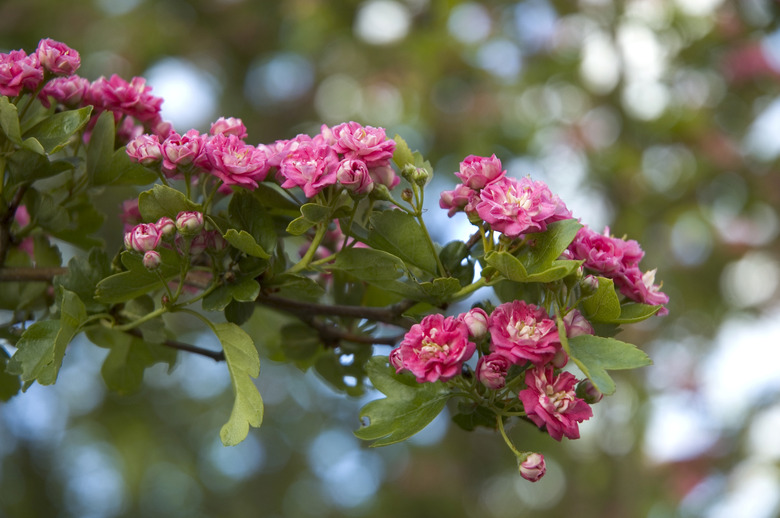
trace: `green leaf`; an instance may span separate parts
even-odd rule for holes
[[[6,366],[9,359],[4,349],[0,346],[0,401],[7,401],[12,397],[18,393],[21,388],[20,376],[6,372]]]
[[[152,189],[142,192],[139,196],[139,210],[144,220],[153,222],[164,216],[168,217],[175,220],[178,214],[183,211],[196,211],[200,210],[200,206],[191,201],[181,192],[171,187],[157,184]]]
[[[0,96],[0,129],[11,142],[18,145],[22,145],[21,133],[18,115],[17,105],[11,104],[6,96]]]
[[[412,152],[407,143],[400,135],[396,134],[394,138],[396,145],[392,160],[400,170],[407,164],[414,164],[415,162]]]
[[[449,390],[442,382],[418,383],[410,374],[398,375],[388,363],[388,357],[373,356],[366,365],[366,370],[372,385],[388,397],[370,402],[362,408],[360,415],[361,419],[368,419],[370,423],[354,432],[357,437],[364,440],[375,441],[369,446],[374,447],[392,444],[405,440],[425,428],[443,409],[450,396]]]
[[[328,269],[343,271],[359,280],[371,282],[396,279],[404,275],[406,268],[401,259],[387,252],[366,248],[348,248],[339,252],[333,264],[327,266]]]
[[[145,369],[157,363],[167,363],[171,368],[175,362],[177,355],[176,349],[148,342],[120,331],[102,327],[98,327],[87,331],[87,336],[95,345],[109,349],[109,353],[106,357],[101,368],[101,374],[109,390],[122,394],[129,394],[137,391],[142,384]]]
[[[102,303],[114,303],[125,302],[145,294],[155,289],[162,288],[162,284],[158,273],[149,271],[143,264],[141,255],[127,250],[121,253],[121,261],[128,270],[110,276],[104,279],[97,284],[95,292],[95,300]],[[158,271],[166,281],[173,279],[180,273],[180,257],[176,252],[170,249],[161,248],[157,251],[161,254],[162,261]]]
[[[305,369],[309,367],[317,354],[320,352],[321,340],[318,333],[308,325],[297,323],[294,323],[283,326],[281,330],[281,349],[286,358],[295,361],[298,367]]]
[[[27,389],[36,380],[43,385],[53,384],[56,380],[67,346],[78,333],[87,316],[84,305],[75,293],[62,289],[62,297],[60,305],[60,318],[35,322],[24,333],[16,345],[18,349],[8,364],[7,371],[12,374],[20,374],[24,383],[23,391]]]
[[[571,358],[587,377],[591,380],[598,390],[607,395],[614,393],[616,386],[606,370],[626,370],[651,365],[652,361],[646,354],[635,346],[612,338],[608,338],[591,335],[582,335],[568,338],[568,352]]]
[[[105,310],[106,305],[95,300],[95,288],[100,281],[110,274],[110,261],[106,253],[101,249],[95,248],[90,251],[89,257],[79,256],[72,257],[68,264],[68,269],[65,274],[55,277],[54,282],[55,286],[60,286],[77,294],[84,303],[88,313],[96,313]]]
[[[327,222],[332,218],[334,208],[313,203],[306,203],[300,207],[301,216],[293,220],[287,227],[286,231],[292,235],[301,235],[314,225]]]
[[[443,247],[440,253],[440,258],[445,269],[452,277],[457,278],[462,286],[466,286],[472,282],[474,277],[474,262],[470,258],[470,253],[465,243],[461,241],[452,241]]]
[[[650,305],[638,303],[629,303],[622,305],[620,317],[611,322],[621,324],[636,323],[644,320],[656,314],[662,307],[661,305]]]
[[[106,178],[111,176],[111,162],[114,151],[115,139],[115,124],[113,112],[106,110],[99,116],[95,125],[92,130],[87,148],[86,168],[87,176],[92,184],[97,185],[101,185],[107,183]]]
[[[227,306],[224,311],[225,318],[227,321],[237,325],[242,325],[251,318],[257,306],[254,302],[242,302],[234,299]]]
[[[126,152],[125,147],[121,147],[113,152],[108,168],[99,170],[93,181],[95,185],[147,185],[154,182],[159,176],[155,171],[130,159]]]
[[[241,302],[254,302],[260,291],[260,285],[253,277],[248,277],[238,278],[232,283],[224,282],[203,299],[202,305],[204,310],[211,311],[221,311],[225,309],[230,302],[234,299]]]
[[[485,257],[485,262],[490,266],[496,269],[503,276],[509,280],[519,282],[534,282],[547,283],[562,279],[572,273],[578,268],[582,261],[560,260],[555,260],[548,264],[535,263],[533,270],[528,270],[521,260],[507,252],[489,252]]]
[[[621,306],[615,289],[613,280],[603,277],[597,277],[598,281],[598,288],[594,294],[582,300],[583,313],[586,318],[595,322],[614,323],[621,315]]]
[[[26,182],[31,182],[37,180],[54,176],[62,172],[74,168],[71,163],[64,161],[58,161],[50,162],[47,157],[27,149],[18,149],[9,157],[7,163],[9,174],[9,182],[11,185]]]
[[[551,223],[547,227],[546,231],[527,235],[529,245],[522,249],[518,257],[530,273],[539,272],[545,270],[556,261],[571,243],[582,225],[574,219],[568,219]]]
[[[89,119],[93,108],[92,106],[87,106],[76,110],[72,110],[56,113],[45,119],[31,128],[23,135],[25,138],[32,137],[38,140],[45,150],[47,154],[51,154],[59,150],[69,142],[72,136],[82,129]]]
[[[481,426],[491,429],[496,429],[496,416],[493,411],[483,406],[470,401],[465,401],[458,404],[458,411],[460,412],[452,417],[453,422],[466,431],[472,431]]]
[[[277,242],[277,237],[273,220],[259,200],[249,192],[239,191],[232,195],[228,209],[229,218],[232,225],[238,230],[245,231],[260,248],[263,255],[255,255],[261,252],[249,245],[255,252],[251,253],[234,244],[238,248],[250,255],[266,259],[274,252]]]
[[[374,248],[385,251],[400,258],[407,263],[416,266],[429,273],[436,275],[437,269],[436,257],[432,253],[430,242],[414,216],[400,210],[388,210],[376,213],[370,217],[371,229],[368,236],[368,243]]]
[[[257,257],[263,259],[267,259],[271,257],[255,240],[249,233],[244,230],[237,231],[231,228],[227,230],[226,234],[223,237],[234,247],[250,256]]]
[[[250,426],[260,427],[262,423],[264,410],[262,398],[251,378],[255,378],[259,375],[260,367],[259,355],[250,336],[237,325],[230,323],[220,323],[214,325],[214,331],[222,345],[231,379],[235,397],[235,402],[228,421],[221,429],[220,436],[223,444],[227,446],[237,445],[246,438]]]
[[[423,295],[422,299],[430,302],[435,305],[443,304],[450,301],[451,296],[458,292],[462,286],[456,278],[448,277],[450,278],[438,278],[430,282],[419,283],[418,286]]]

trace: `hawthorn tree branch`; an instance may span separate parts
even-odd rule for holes
[[[8,268],[0,268],[0,282],[36,282],[34,281],[48,282],[52,281],[54,277],[68,273],[67,267],[10,267]]]
[[[224,351],[216,351],[172,340],[166,340],[159,344],[167,347],[200,355],[210,358],[218,362],[225,361],[225,356]],[[138,338],[143,338],[142,332],[137,329],[131,329],[125,332]]]
[[[336,304],[330,305],[301,301],[270,295],[261,294],[255,302],[275,309],[279,309],[300,316],[309,317],[313,315],[334,316],[365,319],[389,324],[406,329],[410,328],[415,322],[411,319],[402,316],[403,312],[415,305],[418,301],[406,300],[387,307],[371,307],[340,305]]]

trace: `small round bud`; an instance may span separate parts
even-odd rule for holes
[[[127,248],[139,252],[145,252],[156,248],[160,240],[160,235],[155,225],[142,223],[142,224],[137,225],[129,232],[130,236],[129,239],[125,236],[125,244],[129,243],[131,247]]]
[[[550,362],[555,368],[560,369],[564,367],[568,362],[568,354],[562,349],[558,349]]]
[[[145,252],[142,260],[143,264],[148,270],[153,271],[157,270],[160,266],[162,260],[159,252],[153,250]]]
[[[598,278],[592,275],[586,275],[580,282],[580,286],[583,296],[588,296],[594,294],[598,290],[599,286],[599,282]]]
[[[425,187],[430,180],[431,180],[432,176],[425,168],[416,168],[412,176],[412,181],[421,187]]]
[[[594,404],[599,402],[603,397],[603,393],[599,391],[590,379],[585,379],[578,384],[575,391],[577,396],[589,404]]]
[[[476,375],[478,380],[489,389],[495,390],[503,388],[506,384],[506,377],[511,363],[503,356],[493,353],[479,359],[476,370]]]
[[[401,198],[405,201],[410,203],[413,199],[413,192],[409,189],[404,189],[401,194]]]
[[[193,236],[199,234],[203,228],[204,224],[203,214],[201,212],[193,211],[183,211],[178,214],[175,223],[176,230],[183,235]]]
[[[488,314],[482,309],[477,307],[461,315],[461,320],[465,323],[469,330],[471,337],[477,340],[481,339],[486,335],[488,324]]]
[[[519,466],[519,470],[522,477],[532,482],[535,482],[542,478],[546,472],[546,465],[543,455],[538,453],[530,453],[522,459],[518,457]]]
[[[161,236],[166,238],[173,236],[176,230],[175,222],[170,218],[163,216],[155,224]]]

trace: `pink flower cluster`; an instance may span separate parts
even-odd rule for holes
[[[59,42],[49,39],[43,39],[39,43],[35,53],[28,55],[22,49],[0,54],[0,94],[11,97],[16,97],[24,91],[35,92],[43,82],[45,74],[60,76],[71,76],[80,65],[80,57],[78,52]]]
[[[323,125],[320,134],[313,137],[302,134],[292,139],[278,141],[273,144],[253,146],[242,141],[247,135],[245,125],[237,118],[222,118],[213,124],[208,135],[191,130],[182,135],[174,132],[162,141],[154,135],[140,135],[127,145],[127,154],[135,161],[148,166],[159,164],[167,177],[177,176],[185,170],[207,172],[221,180],[225,186],[234,185],[254,190],[275,168],[275,176],[283,188],[301,188],[307,198],[314,197],[326,187],[337,184],[356,195],[368,194],[377,182],[391,188],[400,182],[390,164],[396,142],[387,139],[384,129],[360,125],[354,122],[340,124],[332,128]]]
[[[568,248],[568,253],[573,259],[584,260],[583,266],[599,275],[613,279],[615,284],[623,295],[634,301],[652,305],[667,304],[669,299],[667,295],[660,291],[661,286],[655,284],[655,276],[656,270],[642,272],[638,265],[644,254],[638,243],[633,240],[626,240],[610,236],[608,226],[601,235],[584,225],[578,232],[574,240]],[[668,313],[667,308],[662,308],[658,314],[663,315]]]
[[[481,220],[489,224],[491,228],[502,233],[511,238],[515,238],[524,234],[544,231],[549,223],[571,218],[571,213],[557,195],[553,195],[545,183],[525,177],[520,179],[507,177],[499,159],[494,156],[482,157],[471,155],[461,162],[459,172],[454,174],[462,181],[454,190],[441,192],[440,207],[447,209],[450,217],[461,211],[466,212],[470,218]]]

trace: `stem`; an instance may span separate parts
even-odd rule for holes
[[[291,274],[296,273],[306,268],[310,263],[327,231],[327,225],[321,222],[318,226],[316,233],[307,251],[300,261],[288,269],[285,273]]]
[[[225,356],[223,351],[215,351],[184,343],[173,340],[166,340],[159,344],[167,347],[208,357],[218,362],[225,361]],[[129,334],[141,338],[143,337],[141,332],[137,329],[133,329],[126,332]]]
[[[159,308],[132,322],[123,325],[117,326],[113,326],[112,329],[120,331],[128,331],[133,329],[146,322],[154,319],[169,311],[169,307],[164,306]]]
[[[69,268],[63,267],[14,267],[12,268],[0,268],[0,282],[28,282],[39,281],[46,282],[51,281],[55,276],[67,274]]]
[[[502,417],[498,414],[496,418],[498,428],[505,442],[510,449],[519,459],[523,454],[519,451],[516,448],[508,437],[505,431]]]
[[[415,322],[400,315],[418,302],[409,299],[385,308],[380,308],[340,305],[329,305],[300,301],[269,295],[260,295],[256,302],[269,307],[296,315],[303,315],[309,317],[313,315],[334,316],[363,319],[390,324],[408,330]]]
[[[452,300],[458,300],[468,295],[481,288],[489,285],[487,280],[482,276],[478,281],[466,286],[462,288],[452,296]]]

